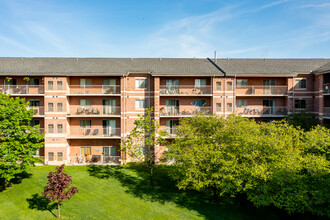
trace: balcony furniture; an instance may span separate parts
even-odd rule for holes
[[[77,159],[79,164],[84,162],[83,161],[83,160],[81,156],[78,156]]]
[[[255,110],[258,115],[262,114],[261,113],[261,112],[257,106],[255,109]]]
[[[84,135],[89,135],[91,131],[91,129],[87,129]]]
[[[98,135],[99,131],[98,129],[94,129],[94,131],[93,135]]]
[[[77,114],[82,114],[84,112],[84,108],[80,107],[77,109]]]
[[[92,113],[95,114],[99,114],[99,110],[97,108],[93,108]]]
[[[96,162],[94,163],[99,162],[101,161],[101,155],[92,155],[91,162]]]
[[[88,107],[86,111],[87,114],[92,114],[93,110],[93,108],[92,107]]]

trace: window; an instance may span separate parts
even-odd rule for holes
[[[84,156],[91,155],[91,147],[81,147],[81,156]]]
[[[48,152],[48,160],[50,161],[54,161],[54,153],[52,152]]]
[[[48,90],[53,90],[53,81],[48,81]]]
[[[58,124],[57,127],[57,133],[63,133],[63,125],[62,124]]]
[[[28,100],[29,102],[29,107],[39,107],[40,105],[40,100],[38,99],[32,99]]]
[[[166,131],[170,134],[176,134],[177,127],[179,124],[179,120],[166,120]]]
[[[141,89],[146,88],[147,88],[147,78],[135,78],[135,88]]]
[[[63,88],[63,82],[61,81],[57,81],[57,90],[62,90]]]
[[[57,112],[62,112],[63,110],[63,103],[57,103]]]
[[[306,100],[295,100],[295,108],[298,109],[306,109]]]
[[[236,87],[239,88],[247,88],[248,84],[248,79],[237,79],[237,83]]]
[[[206,79],[195,79],[195,88],[199,88],[206,87]]]
[[[141,109],[146,108],[146,100],[136,100],[135,103],[135,108],[137,109]]]
[[[194,103],[195,107],[205,107],[206,105],[206,100],[202,100],[196,99]]]
[[[35,126],[40,124],[40,120],[38,120],[32,119],[30,122],[30,126]]]
[[[236,105],[238,108],[242,107],[246,107],[247,105],[247,100],[245,99],[237,99],[236,101]]]
[[[90,107],[92,104],[92,100],[90,99],[81,99],[80,102],[80,106],[83,107]]]
[[[227,82],[227,86],[226,90],[228,91],[232,91],[233,89],[232,82]]]
[[[80,88],[91,88],[92,86],[92,80],[90,78],[84,79],[86,78],[81,78],[80,81]]]
[[[216,103],[216,112],[221,112],[222,110],[222,108],[221,103]]]
[[[48,103],[48,110],[49,112],[53,112],[54,110],[54,104],[52,103]]]
[[[216,82],[216,90],[220,91],[221,89],[222,91],[222,83],[220,82]]]
[[[228,112],[232,112],[232,103],[227,103],[226,108],[227,113]]]
[[[54,133],[54,125],[52,124],[48,124],[48,133]]]
[[[63,161],[63,152],[57,152],[57,161]]]
[[[306,89],[307,85],[306,84],[306,79],[295,79],[295,88],[302,89]]]
[[[39,79],[30,79],[30,82],[29,80],[28,85],[32,86],[31,87],[39,85],[40,83]]]
[[[91,120],[80,120],[80,128],[91,128]]]

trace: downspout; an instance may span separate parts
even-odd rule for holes
[[[125,95],[125,74],[123,74],[123,141],[125,141],[125,98],[126,100]],[[126,163],[126,152],[123,152],[124,155],[123,156],[124,163]]]
[[[292,77],[292,81],[293,79],[292,84],[292,92],[293,90],[292,97],[292,110],[293,112],[291,113],[295,113],[294,97],[295,90],[294,83],[294,77]]]
[[[213,74],[212,83],[212,107],[213,105],[212,110],[212,114],[213,114],[217,111],[214,111],[214,108],[216,108],[216,104],[214,102],[214,84],[215,74]]]
[[[224,116],[226,119],[226,76],[224,76],[224,108],[223,106],[224,112]]]
[[[237,115],[236,114],[236,74],[234,75],[233,86],[233,114]]]

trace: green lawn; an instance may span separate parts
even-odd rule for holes
[[[78,188],[79,192],[70,201],[65,201],[61,209],[61,214],[64,219],[279,219],[290,218],[309,219],[312,217],[304,216],[289,216],[279,210],[267,208],[257,209],[248,204],[241,206],[232,201],[227,201],[213,202],[210,198],[211,194],[182,191],[177,190],[174,183],[168,178],[167,172],[171,167],[157,167],[154,172],[155,174],[155,182],[154,186],[150,186],[147,171],[139,166],[67,166],[64,171],[72,177],[74,185]],[[55,166],[40,166],[29,170],[30,176],[25,178],[20,182],[5,190],[0,193],[0,219],[54,219],[57,214],[57,209],[52,207],[49,203],[40,196],[47,181],[47,176],[49,172],[55,170]]]

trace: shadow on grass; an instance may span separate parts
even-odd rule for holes
[[[203,192],[184,190],[179,190],[171,179],[168,174],[172,166],[157,166],[154,171],[154,183],[151,187],[149,180],[149,170],[143,166],[139,165],[113,166],[102,166],[92,165],[88,167],[89,175],[102,179],[115,178],[126,188],[126,192],[136,197],[147,200],[160,203],[171,202],[176,204],[177,206],[196,211],[202,216],[207,219],[309,219],[304,217],[288,215],[283,211],[275,208],[256,208],[244,198],[239,201],[232,199],[216,201],[211,200],[212,196],[212,193],[207,191]],[[136,175],[132,174],[132,170]]]
[[[23,179],[30,178],[32,177],[32,174],[25,172],[27,171],[22,171],[24,172],[15,175],[15,179],[14,177],[10,182],[8,186],[5,186],[3,179],[0,178],[0,192],[4,191],[7,188],[14,184],[19,184],[21,183]]]
[[[51,211],[56,208],[57,208],[57,203],[51,203],[48,198],[45,197],[38,194],[34,194],[33,196],[32,194],[32,198],[29,198],[25,200],[29,203],[29,209],[35,209],[41,211],[49,211],[54,217],[58,217]]]

